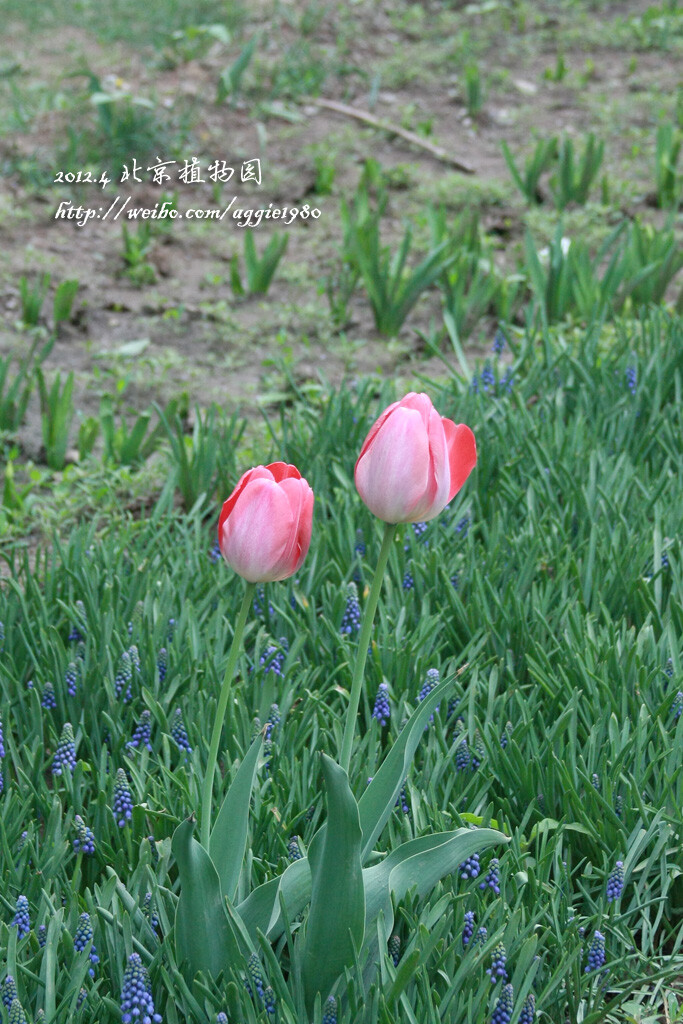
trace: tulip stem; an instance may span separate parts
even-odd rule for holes
[[[247,583],[241,607],[234,628],[234,633],[215,716],[209,749],[208,759],[202,787],[201,818],[201,844],[208,853],[211,825],[211,815],[212,793],[219,746],[228,702],[247,617],[256,587],[255,583]]]
[[[384,574],[396,529],[396,524],[386,523],[379,557],[364,613],[354,667],[351,691],[343,735],[340,759],[341,767],[348,773],[349,769],[358,711],[368,650],[371,641],[372,627],[381,589]]]

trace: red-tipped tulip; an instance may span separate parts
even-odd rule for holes
[[[468,426],[455,423],[439,415],[426,394],[411,392],[398,402],[393,403],[382,413],[369,432],[355,466],[355,483],[362,500],[377,517],[388,523],[406,523],[430,520],[438,515],[462,486],[477,462],[475,437]]]
[[[279,462],[264,466],[255,467],[244,474],[223,506],[219,520],[218,537],[221,553],[227,564],[248,582],[259,583],[282,580],[294,574],[302,564],[310,545],[314,496],[312,490],[295,466]]]

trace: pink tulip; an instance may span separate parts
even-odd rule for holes
[[[364,443],[355,468],[355,483],[362,500],[377,517],[388,523],[406,523],[431,520],[438,515],[462,486],[477,462],[475,437],[468,426],[455,423],[439,415],[426,394],[411,393],[386,408],[371,429]]]
[[[294,574],[300,567],[309,549],[311,536],[314,496],[312,490],[295,466],[279,462],[264,466],[258,466],[245,473],[223,506],[219,520],[218,531],[219,546],[226,563],[248,582],[259,583],[282,580]]]

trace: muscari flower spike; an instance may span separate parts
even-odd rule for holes
[[[471,945],[472,950],[478,946],[483,946],[487,940],[488,934],[486,926],[482,925],[478,930],[472,940]]]
[[[171,729],[171,735],[180,750],[184,750],[190,754],[192,750],[184,723],[181,708],[175,708]]]
[[[491,1020],[491,1024],[510,1024],[514,1003],[513,985],[509,983],[504,985],[502,992],[497,1000]]]
[[[477,728],[474,735],[474,741],[470,753],[470,766],[472,771],[478,770],[485,756],[485,747],[479,730]]]
[[[635,396],[637,387],[637,367],[631,364],[626,371],[626,378],[627,386],[632,396]]]
[[[503,943],[498,943],[493,949],[491,953],[491,964],[486,973],[490,976],[491,982],[495,984],[500,978],[505,982],[508,978],[506,967],[507,955],[505,947]]]
[[[264,668],[265,673],[272,672],[279,677],[283,677],[283,667],[289,647],[287,638],[281,637],[276,645],[269,645],[261,657],[259,663],[260,666]]]
[[[601,789],[601,781],[599,776],[597,773],[593,773],[591,779],[591,783],[594,789],[599,793]]]
[[[608,903],[618,900],[623,892],[624,884],[624,879],[623,862],[618,859],[608,877],[606,887],[606,898]]]
[[[267,1015],[274,1015],[276,1010],[276,999],[274,991],[271,986],[267,986],[264,992],[264,1005]]]
[[[403,590],[408,591],[414,589],[414,578],[412,574],[408,569],[404,575],[402,584]]]
[[[500,893],[499,866],[499,862],[497,858],[492,858],[489,867],[488,872],[483,882],[479,884],[479,888],[482,890],[489,888],[493,890],[498,896]]]
[[[79,918],[79,923],[74,938],[74,951],[79,954],[91,943],[89,957],[91,966],[88,971],[89,975],[94,978],[95,974],[94,966],[99,963],[99,959],[93,939],[93,927],[88,912],[83,912]]]
[[[1,997],[5,1008],[9,1011],[13,1000],[17,998],[17,987],[13,975],[7,974],[2,984],[2,993]]]
[[[265,987],[258,954],[252,953],[249,958],[247,964],[248,980],[246,981],[247,989],[252,996],[254,991],[262,1001],[264,997]]]
[[[93,856],[95,852],[95,837],[93,832],[86,824],[83,818],[79,815],[75,815],[74,822],[76,837],[72,843],[75,852],[83,854],[87,856]]]
[[[513,725],[509,720],[505,726],[500,738],[500,745],[502,749],[506,749],[508,742],[513,730]]]
[[[253,611],[256,616],[262,616],[264,615],[266,603],[265,598],[265,588],[261,585],[256,588],[255,595],[253,602]],[[274,613],[274,607],[268,602],[268,612],[271,617]]]
[[[47,927],[45,924],[41,924],[37,930],[37,935],[39,946],[39,948],[44,948],[46,944],[47,936]]]
[[[85,640],[86,626],[86,619],[85,606],[81,600],[75,601],[75,612],[74,619],[68,639],[69,642],[79,642]]]
[[[455,756],[455,770],[459,772],[463,772],[471,768],[471,761],[470,752],[466,736],[463,736],[457,748]]]
[[[672,705],[672,710],[674,721],[677,721],[683,713],[683,691],[678,691]]]
[[[536,1017],[535,1001],[535,997],[534,993],[529,993],[526,998],[520,1013],[518,1024],[533,1024]]]
[[[144,709],[141,714],[131,739],[127,744],[127,748],[131,748],[146,747],[148,751],[152,752],[151,739],[151,713],[148,709]]]
[[[132,817],[133,803],[131,794],[126,774],[124,769],[118,768],[114,787],[113,806],[114,816],[119,827],[124,827]]]
[[[350,582],[347,587],[347,591],[346,606],[340,628],[340,634],[348,636],[353,636],[360,630],[361,620],[361,612],[358,597],[356,583]]]
[[[614,807],[615,813],[618,818],[621,819],[623,814],[623,797],[621,794],[617,794],[615,798]]]
[[[167,643],[169,644],[173,642],[176,625],[176,622],[174,618],[169,618],[168,622],[167,631]]]
[[[265,738],[267,740],[271,739],[274,731],[281,721],[279,707],[277,703],[272,703],[270,710],[268,720],[266,725]]]
[[[146,891],[142,906],[142,913],[149,922],[153,930],[156,931],[159,926],[159,919],[152,901],[152,893]]]
[[[146,838],[150,846],[152,864],[155,869],[159,862],[159,856],[154,836],[151,835]]]
[[[41,700],[41,706],[45,709],[50,709],[48,710],[56,709],[57,703],[53,683],[49,681],[45,683]]]
[[[119,662],[115,679],[115,694],[118,699],[123,695],[123,702],[128,704],[132,699],[132,689],[133,665],[129,651],[123,651],[119,659]]]
[[[134,1020],[139,1024],[159,1024],[162,1020],[161,1014],[156,1014],[148,971],[144,966],[138,953],[132,953],[125,968],[121,998],[122,1024],[127,1024]]]
[[[226,1013],[220,1010],[216,1015],[215,1020],[215,1024],[228,1024],[228,1018]]]
[[[406,783],[404,783],[400,791],[395,804],[396,807],[400,807],[404,814],[410,814],[410,808],[408,803],[407,788]]]
[[[388,941],[388,952],[392,959],[394,967],[398,966],[401,950],[401,941],[399,936],[395,934]]]
[[[213,545],[208,552],[208,556],[212,564],[216,564],[220,561],[222,557],[219,544],[217,540],[213,542]]]
[[[462,880],[472,880],[477,878],[480,873],[480,865],[479,854],[475,852],[463,862],[461,862],[458,869]]]
[[[16,901],[15,914],[10,926],[17,928],[17,938],[20,939],[29,934],[31,929],[28,899],[23,895],[19,895]]]
[[[322,1020],[322,1024],[337,1024],[337,1007],[335,998],[333,996],[329,996],[325,1003]]]
[[[440,675],[438,669],[432,668],[427,671],[425,680],[416,699],[418,703],[422,702],[438,684],[440,680]],[[435,714],[439,709],[439,705],[435,709]],[[433,716],[431,716],[429,721],[433,721]]]
[[[54,754],[52,766],[52,774],[60,777],[67,768],[72,774],[76,765],[76,752],[74,735],[71,723],[67,722],[63,727],[58,745]]]
[[[157,658],[157,668],[160,683],[163,683],[166,677],[167,669],[167,651],[165,647],[162,647],[159,652]]]
[[[67,692],[69,696],[76,696],[78,676],[78,670],[75,662],[70,662],[65,673],[65,681],[67,688]]]
[[[299,844],[299,837],[295,835],[290,838],[287,846],[289,859],[292,862],[303,858]]]
[[[470,942],[474,934],[475,920],[475,912],[470,910],[465,912],[462,934],[462,942],[463,948],[466,948]]]
[[[388,696],[388,684],[382,681],[379,685],[372,713],[372,718],[378,721],[380,726],[384,727],[389,723],[391,712]]]
[[[9,1012],[8,1020],[8,1024],[27,1024],[27,1019],[21,1003],[16,997],[12,1002]]]
[[[492,348],[493,355],[499,356],[505,348],[506,344],[506,337],[500,326],[495,333]]]
[[[603,967],[606,961],[605,950],[605,937],[597,930],[596,930],[588,948],[588,963],[584,970],[586,974],[598,970]]]

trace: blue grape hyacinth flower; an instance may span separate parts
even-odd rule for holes
[[[346,605],[340,628],[340,634],[347,636],[354,636],[360,630],[361,622],[361,611],[358,599],[358,591],[355,583],[351,582],[347,585]]]
[[[89,958],[91,966],[88,970],[89,975],[94,978],[95,974],[95,965],[100,962],[93,939],[93,927],[88,912],[83,912],[79,918],[79,923],[74,938],[74,949],[77,953],[81,952],[90,944]]]
[[[27,1019],[21,1003],[16,997],[12,1002],[9,1013],[8,1020],[8,1024],[27,1024]]]
[[[395,933],[388,941],[388,952],[391,957],[394,967],[397,967],[400,960],[401,948],[401,942],[400,937]]]
[[[606,887],[606,896],[607,902],[613,902],[619,899],[623,891],[624,885],[624,879],[623,862],[618,859],[608,877]]]
[[[466,948],[469,944],[474,934],[475,922],[475,912],[470,910],[465,912],[462,934],[462,942],[463,948]]]
[[[335,998],[331,996],[329,996],[325,1003],[322,1020],[322,1024],[337,1024],[337,1006]]]
[[[587,974],[598,970],[604,966],[606,961],[605,948],[605,937],[597,930],[596,930],[588,948],[588,963],[584,970]]]
[[[5,1008],[9,1011],[13,1000],[17,998],[17,987],[13,975],[7,974],[2,984],[2,993],[1,997]]]
[[[28,899],[23,895],[19,895],[16,901],[15,914],[10,926],[17,928],[17,938],[21,939],[30,933],[31,929]]]
[[[56,709],[57,705],[56,697],[54,687],[52,682],[49,681],[45,683],[41,700],[41,706],[45,709],[51,710]]]
[[[500,996],[497,1000],[491,1020],[491,1024],[510,1024],[512,1017],[514,1002],[513,985],[509,983],[504,985],[503,989]]]
[[[427,671],[426,676],[418,695],[416,699],[417,703],[421,703],[439,683],[440,679],[439,669],[433,668]],[[433,723],[435,714],[439,713],[440,705],[437,705],[434,709],[434,713],[430,715],[429,722]]]
[[[498,895],[500,895],[499,862],[497,858],[492,858],[486,877],[479,885],[480,890],[491,889]]]
[[[518,1024],[533,1024],[536,1017],[536,1001],[534,993],[529,993],[526,998],[521,1010]]]
[[[475,852],[464,861],[460,863],[458,870],[462,880],[473,880],[477,878],[480,873],[480,865],[479,854]]]
[[[124,651],[119,658],[119,662],[115,678],[115,694],[118,699],[123,695],[123,702],[128,704],[132,699],[132,690],[133,666],[130,651]]]
[[[65,681],[67,688],[67,692],[69,696],[76,696],[77,691],[78,669],[75,662],[70,662],[65,673]]]
[[[146,747],[148,751],[152,752],[151,737],[151,728],[152,722],[150,709],[144,709],[141,713],[131,739],[127,744],[127,748],[139,748]]]
[[[138,953],[132,953],[125,968],[121,998],[122,1024],[129,1024],[134,1020],[139,1024],[159,1024],[162,1020],[161,1014],[156,1014],[148,971],[144,966]]]
[[[391,710],[388,697],[389,685],[385,682],[381,682],[379,686],[373,709],[372,716],[382,727],[387,726],[390,720]]]
[[[113,807],[114,816],[120,828],[125,827],[127,823],[132,818],[133,802],[125,770],[120,767],[117,771],[114,788]]]
[[[157,669],[160,683],[164,682],[166,677],[168,660],[166,647],[162,647],[159,651],[157,658]]]
[[[491,982],[495,984],[499,980],[508,981],[508,976],[506,968],[507,954],[505,947],[502,943],[498,943],[493,949],[491,953],[491,964],[486,973],[490,976]]]
[[[87,856],[93,856],[95,852],[95,837],[93,832],[86,824],[83,818],[79,815],[75,815],[74,824],[76,836],[72,843],[74,850]]]
[[[259,998],[263,1001],[265,990],[265,986],[259,959],[258,954],[252,953],[247,962],[247,967],[248,979],[246,983],[249,992],[253,997],[254,991]]]
[[[173,715],[171,730],[171,735],[179,749],[184,750],[190,754],[192,750],[184,723],[181,708],[176,708]]]
[[[63,727],[58,745],[53,756],[52,770],[52,774],[56,776],[61,776],[66,769],[72,774],[76,765],[76,755],[75,740],[73,730],[71,723],[66,722]]]

